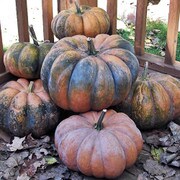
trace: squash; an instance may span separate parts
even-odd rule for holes
[[[146,64],[144,72],[141,77],[140,75],[137,80],[134,84],[132,89],[125,101],[119,105],[119,110],[125,112],[131,117],[132,117],[138,127],[142,130],[155,129],[160,128],[164,126],[169,122],[174,119],[180,117],[180,81],[176,78],[169,75],[156,72],[152,72],[148,74],[147,73],[148,64]]]
[[[94,38],[88,38],[83,35],[78,35],[71,37],[66,37],[58,41],[51,49],[44,60],[41,71],[41,77],[45,89],[56,104],[60,107],[66,110],[71,110],[75,112],[86,112],[90,110],[101,110],[117,104],[124,100],[128,94],[134,81],[135,81],[138,75],[139,63],[136,57],[133,53],[133,48],[129,42],[123,39],[118,35],[99,34]]]
[[[135,163],[138,156],[141,151],[143,143],[143,140],[140,132],[137,128],[135,124],[126,114],[122,113],[118,113],[112,109],[108,110],[104,109],[102,113],[100,112],[92,111],[77,115],[70,116],[70,117],[60,122],[55,131],[55,146],[59,155],[60,160],[70,169],[75,171],[79,171],[84,174],[88,176],[94,176],[98,178],[115,178],[122,174],[125,168],[127,168],[131,166]]]
[[[0,90],[0,128],[14,136],[22,137],[27,135],[31,133],[35,137],[39,137],[55,129],[60,120],[60,111],[58,107],[54,103],[44,89],[41,80],[39,79],[35,81],[29,81],[25,79],[21,78],[16,81],[13,80],[6,83]]]
[[[26,42],[15,42],[17,43],[13,43],[7,50],[4,55],[4,59],[3,59],[6,70],[7,71],[14,75],[18,77],[29,79],[35,79],[40,78],[40,72],[43,61],[46,55],[52,47],[53,43],[47,43],[49,42],[43,43],[38,46],[34,44]]]
[[[67,37],[80,34],[83,35],[90,37],[94,37],[99,34],[108,33],[110,26],[110,20],[108,15],[106,11],[101,8],[97,7],[92,7],[85,5],[79,6],[79,5],[76,0],[75,3],[75,7],[70,8],[62,11],[54,17],[51,23],[51,28],[55,36],[59,39],[64,38],[62,37]]]

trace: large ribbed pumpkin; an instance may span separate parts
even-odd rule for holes
[[[59,39],[66,37],[80,34],[83,35],[90,37],[94,37],[99,34],[106,33],[108,33],[110,26],[110,20],[108,15],[106,11],[101,8],[97,7],[92,7],[84,5],[80,6],[78,4],[76,0],[75,2],[76,6],[68,9],[67,10],[63,10],[58,14],[54,17],[51,23],[51,28],[55,36]]]
[[[57,107],[43,88],[42,81],[39,79],[35,81],[30,82],[25,79],[20,78],[16,81],[9,81],[1,88],[0,93],[0,128],[12,134],[12,135],[21,137],[27,135],[31,133],[34,137],[39,137],[51,131],[56,127],[59,122],[59,111]]]
[[[134,81],[136,80],[138,74],[139,64],[137,59],[133,53],[133,49],[130,43],[121,38],[119,35],[113,35],[101,34],[92,39],[82,35],[78,35],[71,37],[66,37],[58,41],[52,48],[44,60],[41,71],[41,78],[45,88],[55,103],[62,108],[76,112],[85,112],[89,110],[100,110],[119,103],[126,98]]]
[[[142,148],[143,140],[140,132],[137,128],[135,124],[126,114],[122,113],[118,113],[113,110],[108,110],[107,113],[104,109],[103,112],[98,112],[92,111],[78,115],[74,115],[62,121],[57,127],[55,133],[55,146],[58,152],[60,158],[65,165],[72,170],[79,171],[88,176],[94,176],[100,178],[114,178],[122,174],[125,168],[132,166],[135,162]]]
[[[46,55],[52,47],[53,43],[48,43],[50,42],[39,44],[41,45],[36,45],[31,43],[23,42],[16,42],[18,43],[13,43],[7,50],[4,55],[4,64],[7,71],[14,75],[18,77],[29,79],[35,79],[40,78],[40,72],[42,64]]]
[[[143,130],[160,128],[165,125],[170,121],[176,118],[180,117],[180,81],[176,78],[169,75],[156,72],[152,72],[148,74],[147,73],[146,69],[142,75],[143,76],[139,76],[127,98],[123,103],[119,105],[119,109],[122,110],[126,113],[131,117],[132,117],[138,127]]]

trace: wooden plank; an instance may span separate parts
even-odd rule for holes
[[[143,55],[144,53],[145,42],[146,26],[147,10],[148,0],[137,0],[136,18],[135,31],[135,41],[134,45],[135,49],[135,53],[138,55]]]
[[[3,44],[2,39],[1,26],[1,22],[0,25],[0,73],[4,73],[5,71],[4,63],[3,62],[3,54],[4,56],[3,49]]]
[[[140,63],[140,66],[144,66],[144,64],[147,60],[149,63],[149,69],[151,69],[159,72],[168,74],[178,78],[180,78],[180,62],[176,61],[173,65],[169,65],[164,63],[164,58],[156,55],[145,53],[144,55],[138,56],[137,54],[137,57]]]
[[[110,27],[109,34],[116,34],[117,22],[117,0],[107,0],[107,12],[110,18],[110,25],[111,23]]]
[[[73,6],[75,6],[74,1],[76,0],[58,0],[58,12],[60,12],[62,10],[67,9]],[[97,0],[78,0],[79,4],[82,5],[88,5],[92,7],[96,7],[97,5]]]
[[[18,29],[19,41],[22,42],[29,42],[28,24],[28,17],[27,8],[27,4],[26,0],[16,0],[16,7],[17,19]]]
[[[168,22],[167,39],[166,51],[165,58],[165,63],[171,65],[175,63],[176,59],[176,50],[177,46],[178,30],[179,23],[180,7],[180,0],[170,0],[169,13]]]
[[[0,85],[16,77],[14,76],[10,73],[8,72],[3,72],[5,73],[1,73],[0,76]]]
[[[51,22],[53,18],[53,13],[52,0],[42,0],[42,8],[43,22],[43,26],[44,40],[50,40],[50,42],[54,42],[54,37],[53,33],[51,29]]]

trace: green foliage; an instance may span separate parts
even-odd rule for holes
[[[147,53],[156,54],[154,55],[164,56],[165,54],[166,41],[167,33],[167,24],[160,20],[152,21],[148,19],[147,21],[146,28],[146,33],[145,46],[145,50]],[[135,29],[133,25],[131,24],[132,25],[127,25],[127,28],[125,29],[121,29],[117,30],[117,33],[123,37],[125,39],[129,41],[133,44],[134,44]],[[180,31],[178,34],[177,49],[176,56],[176,60],[180,61]]]

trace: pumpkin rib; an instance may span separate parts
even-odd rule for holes
[[[101,34],[102,32],[101,32],[101,26],[100,25],[101,25],[99,21],[99,17],[100,15],[97,16],[97,15],[95,15],[93,11],[89,11],[88,14],[90,14],[92,17],[93,20],[95,19],[95,22],[97,22],[100,29],[99,32],[97,32],[97,34]],[[94,18],[94,19],[93,18]]]
[[[85,83],[89,82],[85,79],[84,78],[84,72],[80,70],[78,72],[77,68],[78,70],[77,65],[80,69],[80,66],[82,66],[82,64],[87,63],[89,57],[85,57],[87,58],[83,58],[78,61],[73,68],[71,72],[72,72],[70,78],[69,77],[68,90],[67,92],[68,96],[68,100],[69,108],[74,111],[78,112],[80,110],[75,110],[76,107],[77,109],[78,102],[75,106],[75,108],[72,107],[74,107],[73,102],[73,98],[77,98],[73,96],[72,93],[76,87],[76,92],[78,88],[79,89],[79,86],[78,86],[77,86],[77,82],[80,81],[80,79],[75,79],[75,80],[73,79],[75,72],[77,75],[77,73],[79,74],[81,72],[80,76],[78,76],[83,78],[81,80],[85,80],[86,80],[86,81],[80,84],[81,85],[85,86],[85,84]],[[89,96],[89,101],[90,100],[91,94],[85,94],[83,94],[84,97],[83,97],[82,96],[82,91],[81,94],[78,89],[79,94],[80,93],[79,96],[81,96],[82,98],[80,99],[82,102],[82,99],[85,98],[85,96],[85,95],[88,96],[87,98],[86,96],[86,100],[87,100]],[[88,74],[87,74],[87,70],[91,70],[91,75],[95,73],[92,73],[95,72],[95,71],[92,72],[92,65],[92,64],[88,66],[91,67],[91,69],[86,69],[85,75],[90,75]],[[78,81],[73,85],[72,84],[73,80],[74,81]],[[91,89],[93,88],[92,84],[93,84],[91,81],[91,85],[90,83],[91,87],[92,85]],[[91,79],[93,80],[93,76]],[[85,91],[83,91],[85,93],[87,92]],[[91,62],[91,60],[88,61]],[[88,80],[90,81],[90,79],[88,79]],[[76,95],[77,97],[77,92]],[[86,111],[88,110],[83,110]],[[94,60],[93,62],[95,62]],[[84,67],[86,67],[85,65]],[[85,108],[87,108],[86,106]],[[78,84],[79,85],[79,82]],[[86,84],[87,85],[89,84]],[[87,103],[86,104],[87,106]]]
[[[98,143],[100,146],[101,160],[103,167],[103,177],[105,174],[105,169],[103,156],[102,153],[103,155],[102,151],[102,147],[100,135],[99,133],[98,136],[95,138],[99,140],[99,143]],[[95,177],[94,173],[93,174]],[[91,167],[93,167],[92,165]],[[93,156],[92,155],[92,157],[93,157]],[[92,158],[91,157],[91,159],[92,159]],[[91,162],[92,162],[92,161],[91,160]]]
[[[36,62],[38,62],[39,53],[38,50],[34,44],[29,44],[27,45],[23,48],[22,49],[20,52],[18,59],[19,59],[18,62],[18,69],[21,77],[26,78],[30,78],[31,74],[36,74],[36,72],[38,68],[38,66]],[[24,58],[24,54],[26,55],[27,53],[25,52],[27,52],[31,53],[32,51],[33,48],[33,54],[28,54],[28,56]],[[30,69],[34,71],[30,72],[26,70],[30,70],[29,66],[32,67],[33,67]],[[32,58],[30,59],[35,61],[34,62],[28,61],[31,60],[26,58]],[[38,53],[34,55],[34,52]],[[34,65],[36,67],[34,70]],[[33,58],[36,57],[36,59]],[[29,63],[27,64],[24,63]]]
[[[122,125],[121,128],[117,127],[113,127],[113,130],[116,130],[128,136],[129,138],[134,140],[136,145],[137,151],[139,153],[142,147],[142,144],[139,144],[137,140],[133,138],[135,137],[133,136],[137,137],[137,136],[140,137],[141,135],[135,131],[133,131],[134,126],[132,126],[129,124],[127,125]],[[129,134],[127,129],[129,129],[130,132],[131,130],[131,134]],[[107,129],[112,129],[110,127]],[[124,128],[125,129],[122,128],[123,126]],[[133,132],[133,135],[132,134]]]
[[[106,177],[110,176],[108,174],[109,168],[107,169],[106,165],[107,163],[105,162],[104,155],[103,155],[105,152],[105,156],[107,152],[106,150],[108,149],[106,149],[104,150],[104,146],[103,147],[104,143],[102,142],[102,138],[107,136],[108,133],[111,137],[115,137],[112,134],[106,131],[102,132],[107,134],[106,135],[99,134],[99,137],[100,143],[99,142],[101,149],[100,147],[101,151],[101,155],[103,163],[104,171],[104,176],[102,177]],[[114,147],[118,148],[118,154],[119,156],[115,158],[121,157],[119,158],[124,161],[123,162],[121,162],[121,166],[123,163],[123,167],[121,167],[121,171],[119,173],[118,171],[118,175],[122,173],[124,171],[125,167],[125,163],[126,161],[124,151],[122,147],[117,145],[119,145],[119,142],[116,138],[114,139],[113,140],[114,143],[115,141],[117,146],[114,146]],[[100,135],[101,135],[103,136],[101,138]],[[116,171],[116,175],[117,177],[117,172]],[[111,178],[113,177],[108,177]],[[103,151],[103,150],[105,151],[103,152]],[[119,171],[119,169],[117,170]],[[114,174],[113,176],[115,176]]]
[[[114,83],[115,82],[111,83],[113,78],[111,78],[112,73],[108,66],[108,64],[104,61],[100,61],[95,57],[93,57],[96,63],[96,68],[95,73],[96,71],[96,76],[93,83],[94,85],[93,89],[91,92],[91,102],[90,107],[91,107],[96,110],[100,110],[103,109],[102,104],[107,107],[109,103],[111,105],[114,99],[114,91],[110,90],[114,88],[111,87],[114,87]],[[105,82],[101,82],[103,75],[105,72],[108,78]],[[103,88],[102,90],[102,85],[103,83],[103,87],[107,90],[105,92]],[[104,68],[102,68],[103,66],[104,64]],[[103,95],[103,99],[102,97]],[[97,106],[98,104],[98,108]]]
[[[143,86],[141,85],[146,84],[147,88],[147,90],[148,90],[150,94],[150,98],[153,103],[151,103],[154,104],[154,101],[155,101],[153,97],[152,90],[151,92],[152,87],[151,86],[148,82],[146,83],[142,82],[142,84],[140,84],[139,89],[140,87],[141,94],[143,94],[142,91]],[[136,115],[135,116],[135,120],[136,123],[140,126],[141,126],[141,122],[140,122],[137,120],[136,119],[138,119],[138,117],[137,112],[133,111],[133,107],[132,110],[132,114]],[[154,105],[152,107],[151,119],[154,121],[152,122],[155,122],[155,109]],[[138,103],[142,101],[139,99],[135,101]],[[147,123],[148,125],[148,122],[144,122],[142,123]],[[135,90],[136,92],[136,87]],[[141,112],[143,112],[142,110]],[[139,97],[140,99],[140,96]]]
[[[72,134],[77,133],[79,134],[82,133],[84,133],[80,135],[82,136],[79,136],[79,143],[77,149],[74,149],[72,148],[72,144],[69,144],[65,145],[69,148],[67,149],[73,149],[75,154],[76,158],[74,159],[76,162],[74,162],[74,163],[76,167],[77,168],[73,170],[75,170],[79,168],[77,166],[77,154],[79,149],[79,145],[82,144],[82,143],[84,139],[82,138],[88,136],[91,131],[91,129],[87,129],[86,131],[82,131],[82,128],[80,132],[79,132],[79,128],[78,130],[73,131],[73,133],[71,132],[67,133],[65,138],[62,138],[64,139],[60,142],[62,143],[59,143],[58,147],[60,147],[64,141],[68,141],[66,140],[71,138],[68,138],[72,136]]]
[[[119,51],[119,48],[114,48],[111,50],[106,50],[103,52],[101,53],[104,55],[108,54],[109,55],[115,56],[125,63],[128,67],[131,73],[132,77],[132,82],[134,83],[137,78],[139,70],[139,63],[135,55],[128,50],[126,49],[121,49],[121,51]],[[133,61],[129,59],[134,59],[134,61]],[[128,57],[131,56],[130,58]]]
[[[81,154],[81,146],[84,145],[84,144],[89,137],[93,135],[94,137],[94,132],[92,129],[91,133],[90,133],[84,138],[79,146],[76,157],[77,157],[76,160],[78,169],[81,171],[82,169],[83,168],[79,167],[78,163],[78,159],[80,155],[78,154]],[[91,175],[93,174],[92,165],[92,156],[89,163],[91,168],[91,173],[88,174]],[[95,154],[93,153],[94,151],[95,143],[93,143],[92,153],[90,154]],[[97,139],[97,138],[98,137],[94,138]]]
[[[115,130],[110,129],[110,130],[107,131],[107,132],[112,134],[117,140],[119,142],[119,146],[121,146],[124,152],[124,154],[126,158],[126,166],[124,167],[129,167],[133,164],[135,163],[137,155],[138,155],[138,150],[136,145],[132,139],[133,138],[129,137],[126,133],[125,135],[127,139],[128,139],[128,142],[129,140],[132,146],[133,144],[133,149],[135,149],[136,153],[133,151],[133,154],[128,154],[126,153],[127,149],[126,151],[127,148],[122,145],[120,140],[119,139],[115,133],[114,135],[115,131]],[[132,162],[130,163],[132,164],[128,164],[127,160],[130,155],[131,157],[134,156],[134,158]],[[122,132],[116,131],[118,132],[122,134],[123,136],[124,134]]]
[[[175,106],[174,108],[173,103],[168,104],[170,105],[170,110],[168,114],[168,119],[172,120],[173,119],[173,115],[175,111]],[[171,92],[167,90],[166,85],[165,85],[161,82],[158,83],[164,88],[170,99],[170,102],[173,102],[173,97],[171,93],[169,93]],[[169,82],[170,83],[174,85],[173,83]]]
[[[158,109],[157,104],[155,100],[155,96],[154,98],[152,83],[151,85],[150,82],[155,82],[157,84],[163,89],[161,84],[160,84],[155,81],[148,81],[148,83],[150,87],[148,88],[150,88],[150,92],[152,96],[151,96],[153,101],[154,107],[153,105],[154,109],[154,110],[152,122],[154,124],[155,123],[156,125],[156,121],[155,114],[159,113],[158,112],[158,111],[157,107]],[[164,91],[166,94],[168,93],[164,90]],[[160,118],[159,118],[160,120],[162,119]],[[164,121],[164,119],[161,120]]]
[[[106,55],[103,59],[102,55],[97,56],[107,65],[110,71],[113,78],[114,84],[114,96],[111,105],[112,106],[118,103],[117,102],[121,101],[126,97],[128,93],[127,89],[129,89],[132,83],[132,78],[133,77],[128,77],[128,72],[130,76],[131,75],[130,71],[128,67],[123,61],[119,61],[119,57],[118,59],[117,57],[118,61],[117,62],[112,61],[113,57],[110,61],[110,58],[106,59],[107,58]],[[121,63],[121,68],[116,70],[115,72],[115,68],[119,67],[118,66],[114,66],[116,62],[120,63]],[[123,78],[124,78],[123,81],[121,76],[114,75],[116,74],[114,73],[118,73],[118,74],[120,73],[124,75]],[[125,92],[120,92],[118,91],[122,90],[126,91],[126,96],[125,94]],[[126,83],[127,81],[126,87],[123,87],[125,81]],[[121,97],[120,95],[122,94],[125,96]],[[128,82],[128,80],[131,81],[131,82]],[[122,87],[120,90],[119,87]],[[112,63],[113,65],[110,64]],[[126,67],[126,71],[125,69]],[[119,78],[120,76],[120,80]],[[123,86],[122,84],[123,82]],[[127,80],[124,80],[125,79]]]

